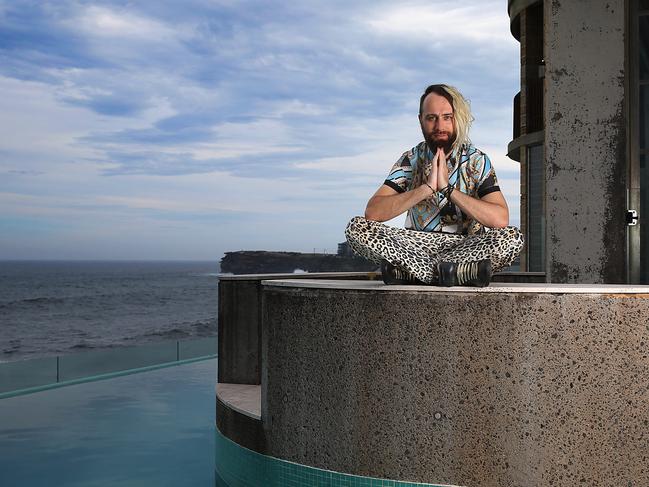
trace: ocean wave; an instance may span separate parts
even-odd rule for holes
[[[75,306],[87,307],[92,306],[111,305],[117,302],[120,304],[138,304],[155,302],[157,304],[175,303],[177,296],[156,296],[152,291],[137,290],[119,291],[83,294],[60,297],[43,296],[9,301],[0,304],[0,310],[7,310],[37,308],[71,304]]]
[[[37,342],[24,343],[20,340],[8,340],[0,345],[0,356],[5,360],[13,361],[19,358],[29,358],[70,354],[144,345],[167,341],[182,341],[200,338],[215,337],[217,333],[217,322],[215,318],[192,321],[179,321],[170,323],[166,326],[152,327],[129,333],[124,329],[120,335],[111,335],[110,337],[88,336],[88,332],[77,328],[65,330],[65,334],[60,334],[57,339],[45,343]]]
[[[22,345],[22,343],[20,339],[13,339],[8,342],[2,349],[2,354],[5,355],[12,355],[17,353],[21,351]]]
[[[36,297],[34,298],[30,298],[18,300],[11,301],[4,303],[0,304],[0,309],[8,309],[14,307],[26,305],[43,305],[60,304],[64,303],[66,298],[46,297]]]
[[[166,330],[157,330],[146,333],[140,336],[145,338],[150,337],[175,338],[182,338],[191,336],[191,333],[189,331],[179,328],[173,328]]]
[[[116,343],[108,343],[99,341],[94,343],[86,341],[81,341],[73,345],[69,346],[66,350],[78,351],[100,349],[114,348],[118,348],[121,346]],[[61,353],[65,351],[59,349],[57,353]]]
[[[192,322],[180,322],[172,323],[170,327],[160,328],[154,329],[133,337],[128,337],[127,340],[136,342],[142,340],[147,340],[152,338],[173,339],[178,339],[194,337],[201,337],[212,336],[216,334],[216,319],[209,321],[200,320]]]

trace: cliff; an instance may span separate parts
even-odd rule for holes
[[[243,274],[276,273],[291,273],[298,269],[308,272],[333,272],[354,271],[367,272],[377,270],[378,265],[359,257],[347,257],[329,254],[304,253],[292,252],[248,251],[237,251],[235,252],[226,252],[221,261],[221,273]]]

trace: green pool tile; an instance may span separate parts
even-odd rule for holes
[[[219,476],[227,485],[216,484],[220,487],[441,487],[435,484],[408,482],[359,476],[319,469],[282,460],[261,454],[247,449],[233,442],[224,436],[215,427],[216,447],[216,469]]]

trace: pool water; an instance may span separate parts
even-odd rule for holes
[[[215,457],[215,401],[216,359],[203,361],[99,381],[68,386],[0,400],[0,486],[26,486],[35,487],[82,486],[86,487],[123,486],[213,486]]]

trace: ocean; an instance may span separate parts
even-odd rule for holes
[[[217,336],[217,298],[219,262],[185,262],[45,261],[0,261],[0,362],[32,358],[68,354],[80,351],[139,345],[170,339],[177,340]]]

